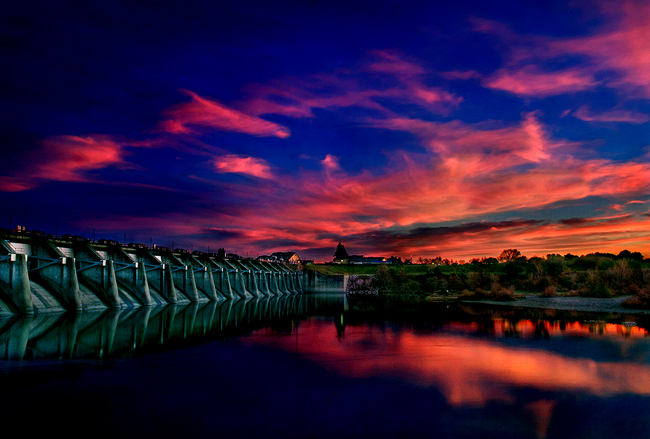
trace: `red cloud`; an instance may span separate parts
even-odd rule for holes
[[[221,173],[237,173],[249,175],[265,179],[269,179],[273,178],[270,166],[266,161],[260,158],[250,157],[244,157],[236,155],[226,155],[217,158],[214,163],[216,172]]]
[[[87,178],[81,173],[85,171],[101,169],[110,166],[126,165],[124,158],[125,153],[122,146],[105,136],[90,137],[64,136],[46,139],[43,143],[43,153],[47,159],[36,166],[32,177],[43,179],[61,181],[83,181]]]
[[[87,137],[69,136],[59,136],[43,140],[43,148],[29,158],[32,165],[28,171],[20,170],[26,177],[2,177],[0,188],[5,191],[18,191],[30,189],[38,184],[39,180],[78,182],[89,181],[87,172],[101,169],[111,166],[124,167],[128,165],[124,159],[126,153],[122,145],[106,136],[91,136]]]
[[[18,192],[31,189],[35,186],[34,182],[29,181],[29,179],[13,177],[5,176],[0,176],[0,192]]]
[[[597,113],[592,112],[587,106],[582,106],[572,114],[573,116],[581,120],[589,122],[625,122],[639,124],[650,121],[650,117],[644,114],[638,112],[615,109]]]
[[[162,130],[174,134],[186,134],[195,132],[191,127],[200,127],[228,131],[233,131],[263,137],[273,137],[286,138],[290,136],[289,129],[281,125],[261,119],[227,107],[213,100],[204,98],[190,91],[183,90],[183,92],[191,97],[191,102],[181,104],[166,112],[167,119],[161,123]]]

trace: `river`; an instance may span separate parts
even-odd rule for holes
[[[341,295],[302,295],[259,300],[131,309],[100,313],[58,314],[0,320],[0,415],[6,430],[19,431],[31,437],[61,434],[65,437],[380,438],[593,438],[648,437],[650,422],[650,316],[587,313],[479,305],[384,302],[377,298],[347,299]]]

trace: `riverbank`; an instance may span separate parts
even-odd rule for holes
[[[545,298],[534,295],[527,295],[523,298],[515,301],[506,302],[500,301],[473,301],[470,303],[478,303],[521,307],[551,309],[592,312],[620,313],[621,314],[650,314],[650,310],[627,308],[621,305],[630,296],[623,296],[611,298],[564,297],[555,297]]]

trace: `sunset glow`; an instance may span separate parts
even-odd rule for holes
[[[460,259],[497,255],[505,248],[517,248],[526,256],[573,253],[639,251],[650,258],[650,6],[645,1],[535,2],[526,7],[510,1],[491,5],[467,0],[451,6],[427,2],[354,2],[350,5],[294,2],[197,2],[151,9],[137,2],[123,8],[108,3],[82,6],[10,4],[0,18],[2,60],[0,198],[3,206],[0,227],[16,224],[53,233],[55,225],[66,233],[132,241],[205,250],[212,248],[253,255],[296,250],[303,259],[330,260],[339,241],[353,254]]]

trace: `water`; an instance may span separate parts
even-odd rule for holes
[[[396,438],[577,438],[650,437],[650,348],[647,317],[461,305],[393,303],[389,305],[369,299],[347,301],[341,296],[312,296],[307,295],[244,302],[171,307],[0,320],[0,416],[6,429],[17,429],[32,437],[62,433],[66,437],[87,437]]]

